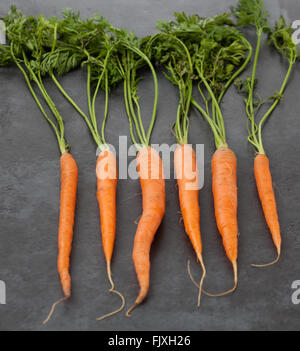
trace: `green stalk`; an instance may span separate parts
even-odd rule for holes
[[[262,137],[262,129],[265,122],[275,109],[280,101],[283,94],[286,88],[293,66],[295,62],[295,58],[291,57],[290,59],[289,68],[286,75],[280,90],[279,92],[279,96],[277,97],[272,105],[267,112],[263,117],[260,122],[258,128],[258,151],[261,155],[265,153],[263,146]]]
[[[178,145],[179,144],[184,144],[184,142],[182,132],[180,126],[181,109],[181,105],[179,103],[177,110],[177,115],[175,127],[175,133]]]
[[[198,104],[194,98],[192,98],[191,102],[199,111],[202,114],[209,124],[213,133],[215,141],[216,148],[218,149],[221,147],[228,147],[226,143],[223,139],[222,140],[221,133],[219,127],[211,118],[202,107]]]
[[[198,67],[196,67],[196,69],[208,92],[212,99],[212,103],[216,111],[216,115],[217,119],[215,123],[218,127],[218,129],[214,128],[214,132],[213,133],[215,138],[215,142],[217,149],[221,147],[228,147],[226,140],[225,126],[221,110],[218,102],[209,84]],[[211,122],[213,122],[210,116],[205,116],[208,117]],[[216,140],[216,137],[216,133],[218,133],[218,136]],[[199,108],[194,104],[195,107]]]
[[[246,106],[247,109],[250,108],[249,114],[249,118],[251,123],[251,130],[252,132],[248,140],[252,139],[252,143],[258,150],[259,146],[259,143],[256,134],[257,130],[257,126],[255,122],[255,117],[254,108],[253,97],[254,89],[256,74],[257,67],[260,50],[262,32],[263,31],[258,29],[257,32],[257,41],[255,55],[253,66],[253,70],[252,71],[250,89],[249,94]]]
[[[35,92],[32,86],[29,78],[28,75],[22,66],[16,58],[13,51],[13,42],[11,45],[11,53],[14,61],[22,73],[24,77],[28,87],[35,101],[43,116],[47,121],[53,129],[55,133],[59,146],[59,147],[61,154],[63,154],[67,151],[67,147],[64,138],[64,136],[60,134],[56,126],[53,122],[48,116],[44,109]],[[42,90],[41,93],[43,94]]]
[[[99,148],[100,146],[101,148],[101,141],[98,137],[96,133],[94,131],[93,127],[90,122],[87,116],[79,107],[71,97],[66,92],[59,82],[58,81],[53,73],[50,74],[53,81],[63,95],[67,100],[75,109],[84,119],[92,135],[94,140]]]
[[[251,44],[245,39],[244,39],[248,47],[248,54],[247,58],[243,64],[232,76],[229,81],[225,84],[224,88],[218,98],[218,103],[220,104],[224,96],[224,95],[228,89],[235,80],[236,78],[240,76],[240,75],[245,69],[248,65],[251,59],[253,53],[253,49]]]
[[[102,124],[102,140],[105,146],[106,143],[105,136],[105,129],[108,113],[108,98],[109,94],[108,83],[108,75],[106,71],[105,76],[105,105],[104,116]]]
[[[139,113],[138,119],[136,116],[133,104],[132,92],[132,82],[131,71],[129,68],[127,71],[127,95],[130,111],[132,118],[134,121],[137,133],[141,144],[146,145],[146,136],[140,114]],[[130,61],[129,54],[128,52],[127,57],[128,66],[130,66]]]
[[[130,132],[131,138],[134,144],[139,151],[141,149],[135,138],[133,130],[133,125],[131,116],[128,102],[127,91],[127,83],[125,78],[124,81],[124,98],[126,111],[128,118],[129,122]]]
[[[132,87],[131,82],[132,77],[130,68],[127,68],[127,77],[122,66],[122,65],[118,59],[120,68],[123,73],[126,84],[126,94],[124,90],[124,98],[126,96],[125,104],[127,113],[129,120],[132,124],[132,118],[135,124],[135,128],[141,143],[143,146],[147,146],[150,144],[150,140],[156,118],[157,107],[158,101],[158,85],[156,73],[154,68],[152,64],[147,55],[144,54],[141,50],[127,42],[123,40],[122,44],[128,49],[135,53],[143,59],[148,65],[152,73],[154,84],[154,99],[153,106],[152,115],[150,123],[147,134],[145,136],[142,120],[140,113],[138,117],[140,122],[137,120],[132,102],[133,98],[131,92]],[[129,54],[127,54],[127,61],[130,61]],[[140,132],[139,123],[141,127],[142,133]],[[133,140],[134,144],[137,143]],[[137,103],[137,100],[134,101]],[[130,133],[133,135],[133,132]]]
[[[88,67],[87,72],[87,82],[86,86],[87,92],[88,104],[89,112],[93,127],[94,131],[98,138],[99,138],[98,132],[97,129],[97,122],[94,118],[93,115],[93,111],[91,97],[91,66],[89,62],[87,66]]]

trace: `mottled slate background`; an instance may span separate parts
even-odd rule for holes
[[[243,102],[232,87],[225,99],[223,107],[229,143],[238,156],[239,206],[239,289],[234,295],[219,299],[203,297],[201,310],[196,309],[196,290],[186,274],[187,259],[191,259],[193,272],[200,277],[200,270],[191,246],[179,221],[179,208],[175,180],[167,181],[167,211],[154,243],[151,256],[152,261],[151,286],[148,300],[135,311],[131,320],[121,314],[102,322],[96,322],[96,317],[118,306],[119,300],[108,292],[108,285],[100,239],[99,216],[95,193],[95,146],[84,123],[49,82],[49,90],[65,119],[67,138],[79,166],[79,191],[72,261],[73,293],[71,300],[60,306],[47,326],[42,326],[42,321],[49,311],[51,303],[61,296],[61,292],[56,267],[59,188],[59,154],[55,138],[34,103],[18,70],[14,67],[0,69],[0,277],[7,285],[7,305],[0,305],[0,330],[7,330],[285,330],[298,330],[300,320],[300,307],[291,303],[291,283],[300,278],[300,213],[299,112],[299,64],[291,78],[285,98],[266,126],[264,133],[265,147],[270,157],[282,228],[283,250],[281,262],[272,268],[259,270],[251,268],[250,263],[270,261],[275,253],[259,204],[252,173],[253,151],[247,143]],[[164,0],[85,0],[54,0],[47,2],[39,0],[14,0],[15,4],[27,14],[59,15],[63,8],[72,7],[87,17],[98,11],[111,20],[114,25],[131,29],[141,36],[154,31],[156,19],[171,19],[173,11],[196,12],[204,16],[226,11],[235,0]],[[221,291],[232,286],[232,269],[225,256],[214,218],[210,174],[210,161],[214,148],[211,132],[206,124],[194,111],[191,116],[190,143],[205,143],[205,184],[200,196],[204,257],[208,272],[205,286],[213,291]],[[136,226],[135,221],[142,211],[139,181],[123,180],[118,183],[118,229],[115,253],[112,267],[117,287],[125,294],[129,306],[139,292],[131,257],[131,253]],[[170,131],[176,113],[177,90],[159,74],[160,93],[157,124],[151,140],[155,143],[175,143]],[[258,90],[264,96],[269,96],[278,88],[288,65],[273,50],[263,46],[258,73],[260,80]],[[110,106],[110,117],[107,128],[107,140],[114,142],[120,134],[129,135],[120,86],[112,95]],[[266,4],[274,20],[282,13],[292,21],[300,19],[300,5],[298,0],[267,0]],[[84,73],[79,71],[69,75],[61,81],[82,107],[86,108]],[[146,79],[141,90],[144,118],[149,118],[152,82],[149,75],[145,74]],[[11,3],[7,0],[0,2],[0,15],[6,15]],[[103,101],[100,97],[97,103],[100,115]]]

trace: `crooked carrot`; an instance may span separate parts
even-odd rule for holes
[[[126,316],[130,318],[130,314],[135,307],[143,302],[149,291],[150,279],[150,255],[151,245],[165,212],[165,184],[162,161],[157,151],[150,147],[150,140],[152,132],[156,119],[158,96],[158,85],[156,72],[149,58],[141,49],[142,41],[134,36],[132,33],[120,32],[116,29],[116,34],[119,39],[119,55],[117,59],[119,71],[122,74],[124,86],[124,99],[126,112],[129,122],[130,132],[131,138],[138,151],[137,158],[137,168],[139,175],[142,190],[143,204],[143,209],[142,216],[139,221],[134,242],[133,254],[132,256],[140,288],[139,294],[135,301],[134,305],[127,311]],[[152,73],[154,85],[154,98],[152,116],[147,133],[145,131],[141,114],[141,110],[137,94],[138,88],[138,83],[141,78],[137,70],[143,65],[148,65]],[[138,144],[135,135],[136,131],[140,144]]]
[[[150,251],[152,242],[164,216],[165,208],[165,182],[163,172],[162,161],[157,151],[150,147],[140,149],[137,158],[137,166],[142,190],[143,204],[143,210],[142,215],[139,221],[135,237],[132,256],[140,287],[140,291],[134,305],[128,310],[127,315],[128,317],[133,309],[144,300],[149,290],[150,276]]]

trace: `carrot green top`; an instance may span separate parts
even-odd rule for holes
[[[12,61],[12,59],[9,46],[8,46],[1,44],[0,45],[0,66],[5,66],[11,63]]]
[[[43,83],[41,65],[41,61],[47,46],[47,40],[53,36],[53,32],[50,28],[51,22],[46,26],[47,21],[44,16],[39,16],[37,19],[31,16],[26,17],[13,5],[8,15],[4,20],[6,27],[6,31],[10,47],[10,53],[6,52],[6,58],[10,56],[12,61],[16,64],[23,74],[32,95],[42,114],[53,129],[57,138],[61,153],[67,152],[69,146],[66,144],[63,119],[53,101],[50,97]],[[35,83],[48,106],[55,120],[52,120],[47,114],[40,99],[33,88],[32,82]]]
[[[237,89],[246,96],[245,102],[246,108],[246,112],[248,119],[248,124],[247,126],[249,135],[248,140],[255,148],[257,153],[261,154],[265,154],[262,138],[262,129],[266,121],[275,109],[282,98],[294,65],[297,59],[300,56],[297,47],[292,38],[293,29],[287,24],[282,16],[274,27],[270,29],[269,22],[269,15],[262,0],[239,0],[236,8],[232,8],[232,11],[238,20],[238,25],[243,26],[251,26],[255,28],[257,36],[257,41],[251,77],[244,80],[236,80]],[[255,90],[257,83],[256,73],[257,69],[263,33],[268,34],[269,39],[268,43],[274,47],[282,56],[287,58],[289,62],[289,67],[279,91],[275,92],[272,96],[266,99],[261,98],[256,94],[255,96]],[[271,105],[265,114],[261,118],[258,124],[256,121],[258,112],[265,103],[271,103]]]
[[[224,122],[220,104],[225,93],[229,87],[246,67],[252,55],[252,47],[241,32],[234,28],[228,13],[209,18],[202,18],[197,15],[188,16],[184,13],[174,13],[175,20],[168,22],[158,22],[158,28],[162,32],[152,37],[150,45],[154,59],[162,64],[167,71],[166,76],[172,83],[178,86],[180,94],[180,100],[175,127],[175,135],[179,143],[187,143],[189,120],[188,116],[191,103],[197,108],[209,124],[213,132],[217,148],[227,145]],[[197,84],[199,96],[203,103],[204,107],[197,101],[193,92],[193,83]]]
[[[179,102],[178,104],[176,121],[173,128],[178,144],[186,144],[188,140],[189,120],[189,114],[191,102],[193,85],[193,65],[189,50],[181,39],[170,33],[160,33],[147,38],[146,53],[156,62],[160,62],[165,68],[164,76],[179,88]]]
[[[124,87],[124,99],[126,112],[129,122],[130,132],[131,138],[137,149],[149,146],[152,133],[156,119],[158,98],[158,85],[156,72],[149,58],[144,51],[144,40],[136,37],[133,33],[129,33],[125,30],[120,30],[112,27],[111,29],[116,38],[117,44],[116,49],[112,56],[112,61],[117,63],[117,66],[112,64],[110,68],[114,72],[116,67],[122,78]],[[148,130],[145,130],[141,112],[141,107],[139,102],[138,89],[139,82],[142,78],[139,71],[143,66],[148,66],[152,74],[154,85],[154,99],[153,103],[152,114],[149,125]]]
[[[115,40],[109,32],[110,28],[109,22],[104,18],[96,13],[91,19],[81,20],[79,13],[75,13],[71,10],[66,10],[63,14],[63,20],[55,23],[53,30],[54,32],[53,39],[49,44],[51,50],[44,55],[41,65],[45,74],[49,74],[58,88],[64,96],[84,119],[90,131],[97,146],[102,150],[106,148],[105,129],[108,113],[108,94],[121,78],[118,72],[113,75],[110,66],[110,57],[115,47]],[[82,110],[61,85],[54,74],[62,75],[80,66],[87,66],[87,93],[89,116]],[[98,95],[100,87],[105,91],[105,99],[104,116],[100,133],[98,129],[98,124],[96,116],[96,99]]]

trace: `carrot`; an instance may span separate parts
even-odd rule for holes
[[[115,290],[111,272],[111,261],[114,248],[116,229],[116,203],[117,181],[117,162],[114,153],[108,149],[101,152],[97,160],[96,172],[97,178],[97,198],[99,205],[101,223],[101,227],[103,248],[107,265],[107,274],[111,287],[110,291],[120,296],[122,303],[121,307],[118,309],[101,317],[97,318],[97,320],[102,320],[119,312],[124,308],[125,300],[122,294]]]
[[[137,158],[137,168],[139,175],[142,190],[143,204],[143,210],[142,215],[139,221],[135,237],[132,257],[140,287],[140,292],[133,306],[125,313],[128,318],[132,310],[144,300],[148,293],[150,282],[150,255],[151,245],[165,212],[165,184],[162,161],[157,151],[150,147],[150,143],[151,135],[155,124],[157,111],[158,99],[158,81],[155,69],[143,48],[144,42],[133,34],[125,31],[114,30],[119,42],[118,56],[116,58],[118,65],[118,72],[122,73],[124,88],[124,100],[126,112],[129,123],[130,133],[131,139],[138,151]],[[154,97],[152,115],[149,126],[147,131],[145,130],[141,113],[141,107],[139,103],[139,97],[137,94],[139,81],[141,80],[140,69],[143,65],[148,65],[152,74],[154,86]],[[138,139],[134,136],[136,131]]]
[[[251,77],[246,80],[238,82],[238,90],[245,95],[246,114],[248,119],[248,141],[254,148],[256,152],[256,156],[254,162],[254,171],[257,188],[266,221],[272,236],[273,241],[277,251],[277,258],[270,263],[259,265],[251,265],[255,267],[266,267],[278,262],[281,254],[281,237],[275,196],[272,183],[269,161],[264,148],[262,133],[263,127],[278,105],[282,100],[293,69],[300,54],[296,44],[292,37],[293,29],[291,25],[287,24],[283,16],[281,16],[272,29],[269,25],[269,15],[262,0],[258,0],[249,6],[248,0],[239,0],[236,8],[231,9],[241,25],[252,26],[256,31],[256,46],[254,63],[253,64]],[[269,98],[256,100],[256,96],[255,92],[260,51],[262,47],[262,37],[263,33],[268,33],[268,44],[278,51],[279,54],[288,61],[289,65],[280,88]],[[263,115],[259,116],[260,109],[265,103],[271,101],[271,105]]]
[[[198,175],[196,157],[194,150],[189,144],[182,144],[177,146],[174,156],[174,163],[177,179],[179,194],[180,206],[186,232],[190,239],[198,259],[199,260],[203,270],[202,278],[199,286],[198,303],[198,308],[200,305],[201,293],[206,271],[203,261],[202,254],[202,245],[200,227],[200,210],[198,196],[199,198],[198,181]]]
[[[143,204],[143,212],[138,224],[134,242],[133,257],[134,264],[140,287],[140,291],[134,305],[128,310],[126,315],[129,317],[132,310],[145,299],[149,289],[150,275],[150,251],[152,242],[164,215],[165,209],[165,182],[163,172],[162,160],[156,150],[150,147],[140,149],[137,158],[137,166],[142,190]]]
[[[273,241],[277,250],[277,258],[272,262],[265,265],[252,265],[258,267],[271,265],[275,263],[279,260],[281,252],[281,245],[282,241],[280,231],[280,226],[278,218],[277,208],[275,196],[273,188],[271,172],[270,171],[269,161],[268,157],[264,154],[260,154],[255,157],[254,164],[254,170],[255,178],[259,196],[263,210],[266,221],[272,235]]]
[[[99,204],[101,224],[102,239],[103,243],[103,248],[106,260],[109,266],[113,254],[116,231],[116,202],[117,180],[117,162],[114,153],[109,150],[105,150],[100,153],[97,160],[96,172],[97,178],[97,199]]]
[[[227,292],[228,293],[234,291],[237,286],[237,267],[238,245],[238,234],[237,211],[237,161],[234,152],[227,147],[220,147],[214,154],[212,160],[212,187],[214,199],[215,213],[217,225],[222,238],[224,247],[228,258],[232,264],[234,272],[234,280],[235,284],[233,289]]]
[[[227,256],[231,263],[232,263],[234,275],[234,287],[231,289],[222,293],[216,294],[212,294],[203,289],[201,290],[207,295],[213,297],[220,297],[226,295],[235,291],[238,283],[237,270],[238,246],[238,234],[237,211],[237,161],[234,152],[224,145],[217,149],[212,158],[212,189],[214,198],[215,214],[218,229],[223,241],[223,245]],[[196,286],[200,288],[198,284],[195,281],[190,271],[190,264],[188,264],[188,272],[191,279]]]
[[[23,75],[32,96],[42,115],[48,123],[53,131],[56,137],[61,155],[60,159],[61,175],[60,217],[59,222],[59,231],[58,235],[59,249],[57,264],[59,274],[64,295],[62,299],[54,303],[48,316],[44,323],[48,322],[58,304],[70,298],[71,294],[71,279],[69,270],[72,245],[75,211],[78,176],[78,169],[75,161],[72,155],[68,152],[70,147],[66,142],[64,121],[57,107],[44,86],[40,63],[45,52],[43,39],[46,29],[45,22],[43,22],[43,31],[41,28],[40,18],[26,17],[18,10],[13,5],[9,14],[6,20],[8,29],[7,34],[11,39],[10,46],[10,52],[12,59]],[[41,99],[46,103],[52,116],[50,117],[44,108]],[[17,36],[12,34],[16,24],[20,30]],[[23,25],[31,28],[30,32],[23,31]],[[28,47],[28,41],[35,42],[35,46]],[[35,91],[34,86],[39,92],[39,96]]]
[[[54,303],[48,316],[42,324],[46,324],[50,319],[57,305],[71,297],[71,279],[69,271],[71,250],[72,246],[74,222],[76,202],[76,198],[78,179],[78,170],[77,165],[73,157],[70,153],[66,152],[62,154],[60,159],[61,171],[61,184],[60,207],[60,213],[58,237],[58,245],[59,251],[57,264],[64,296],[63,298]]]

